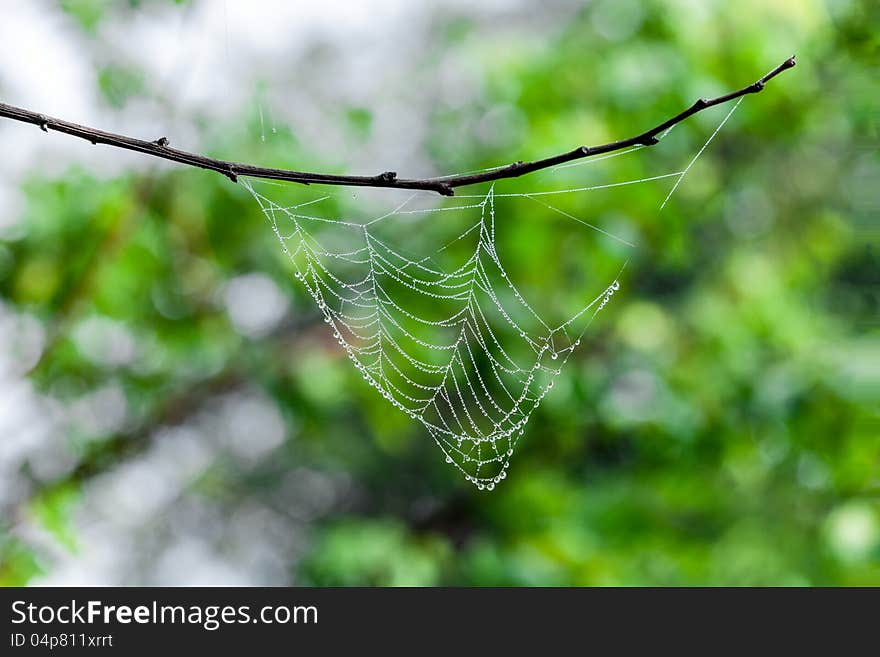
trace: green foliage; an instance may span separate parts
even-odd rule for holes
[[[70,512],[78,497],[78,493],[73,486],[61,486],[47,491],[31,501],[30,512],[46,530],[50,532],[65,549],[72,551],[76,551],[76,538],[69,522]]]
[[[438,17],[436,53],[450,50],[486,73],[483,92],[471,103],[448,102],[437,88],[426,145],[440,171],[468,170],[631,135],[703,96],[740,86],[796,51],[799,65],[747,100],[661,213],[657,209],[669,186],[637,185],[609,195],[559,199],[560,206],[639,244],[631,254],[538,208],[507,212],[499,240],[522,287],[565,309],[590,280],[630,256],[620,297],[603,315],[529,427],[507,479],[493,494],[480,494],[450,472],[424,433],[366,387],[338,350],[289,272],[272,233],[250,199],[221,176],[176,169],[107,181],[78,170],[29,182],[21,232],[0,245],[0,295],[4,304],[40,319],[51,339],[30,380],[45,394],[67,404],[113,384],[123,392],[128,419],[114,425],[95,423],[65,436],[74,468],[35,483],[26,508],[68,548],[78,542],[69,520],[83,486],[148,451],[158,429],[187,422],[231,390],[258,390],[272,400],[285,426],[285,442],[248,469],[222,459],[188,483],[177,503],[200,499],[230,510],[243,500],[267,507],[291,505],[290,522],[307,518],[305,553],[290,552],[291,581],[328,585],[880,585],[880,344],[878,340],[877,159],[877,9],[871,2],[591,2],[553,41],[516,42],[455,16]],[[239,331],[220,299],[228,280],[255,271],[270,277],[290,304],[289,320],[265,336]],[[706,113],[677,128],[672,137],[644,159],[621,159],[610,175],[632,179],[687,160],[723,115]],[[0,527],[0,584],[26,583],[47,567],[43,551]],[[281,126],[260,157],[282,166],[324,168]],[[375,119],[368,109],[351,107],[340,118],[354,141],[369,138]],[[253,146],[255,116],[248,116],[251,137],[218,135],[215,151],[245,160]],[[140,92],[135,75],[104,80],[112,101]],[[299,491],[288,474],[306,482],[305,469],[337,483],[332,495],[316,484]],[[94,340],[132,341],[132,353],[113,357]],[[64,3],[87,26],[95,25],[85,3]],[[425,63],[421,76],[438,76],[441,64]],[[431,227],[412,239],[432,240]]]
[[[98,75],[98,85],[104,97],[111,107],[119,108],[123,107],[128,99],[145,91],[145,83],[143,77],[139,71],[112,65],[103,68]]]
[[[0,586],[20,586],[43,573],[33,550],[22,541],[0,532]]]
[[[303,574],[311,585],[430,586],[440,583],[440,567],[449,560],[449,547],[441,538],[426,536],[413,536],[400,523],[392,521],[372,521],[364,519],[337,522],[324,535],[303,565]]]
[[[63,11],[75,19],[83,29],[89,32],[94,32],[97,28],[104,14],[111,3],[107,0],[103,1],[91,0],[60,0],[60,5]]]

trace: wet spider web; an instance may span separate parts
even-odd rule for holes
[[[673,182],[660,207],[665,205],[682,180],[738,106],[738,101],[684,168],[659,175],[560,189],[507,192],[493,184],[480,193],[462,194],[446,200],[428,192],[406,193],[402,201],[398,190],[376,192],[384,209],[375,215],[358,208],[352,215],[339,216],[338,193],[299,192],[308,199],[289,204],[273,200],[272,187],[290,185],[243,179],[244,186],[258,202],[295,270],[295,277],[312,297],[335,339],[367,383],[392,406],[422,425],[451,465],[479,489],[491,490],[507,477],[510,461],[533,413],[549,393],[595,317],[616,295],[626,258],[615,275],[594,287],[562,321],[550,322],[527,298],[502,260],[496,237],[504,228],[499,220],[503,203],[527,203],[563,215],[627,250],[633,246],[629,241],[558,206],[555,198],[642,184]],[[556,167],[557,171],[636,153],[645,147],[637,146],[620,152]],[[452,231],[444,237],[428,235],[438,224],[438,215]],[[409,247],[408,233],[413,243],[429,241],[435,245],[422,254]],[[395,223],[388,236],[381,230]]]

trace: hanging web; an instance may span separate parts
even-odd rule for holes
[[[592,194],[626,191],[633,185],[656,185],[662,208],[737,106],[738,101],[685,166],[668,172],[614,180],[598,180],[588,177],[598,162],[639,157],[644,146],[564,165],[520,179],[500,181],[476,193],[465,187],[450,199],[431,193],[394,190],[322,191],[274,182],[242,180],[269,221],[300,282],[313,299],[334,339],[366,381],[393,407],[422,425],[449,463],[479,489],[491,490],[507,476],[510,461],[533,413],[549,393],[595,317],[607,306],[620,288],[619,278],[634,245],[630,240],[583,216]],[[562,237],[558,247],[561,258],[566,244],[574,244],[582,270],[569,275],[575,291],[559,280],[542,290],[541,263],[529,257],[529,244],[514,243],[522,257],[512,263],[502,253],[503,234],[515,228],[502,219],[509,213],[524,214],[524,207],[511,208],[511,204],[524,204],[542,218],[556,216],[581,233]],[[604,257],[605,268],[591,266],[590,250],[600,249],[617,257]],[[539,303],[557,302],[564,315],[555,322]],[[282,191],[296,194],[293,203],[279,200]]]

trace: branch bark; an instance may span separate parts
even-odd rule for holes
[[[635,136],[595,146],[580,146],[570,151],[542,159],[528,162],[518,161],[503,167],[480,173],[443,177],[416,179],[399,178],[396,172],[389,171],[373,176],[353,176],[260,167],[254,165],[217,159],[173,148],[166,137],[149,141],[100,130],[0,102],[0,117],[36,125],[46,132],[52,130],[87,140],[94,144],[103,144],[138,152],[186,165],[219,172],[235,182],[239,176],[289,181],[308,185],[313,184],[407,189],[431,191],[450,196],[454,195],[455,188],[480,183],[516,177],[575,160],[620,150],[637,145],[651,146],[659,142],[657,135],[704,109],[725,103],[748,94],[761,92],[767,82],[782,72],[795,66],[796,61],[793,55],[757,81],[738,90],[710,99],[701,98],[688,108],[650,129]]]

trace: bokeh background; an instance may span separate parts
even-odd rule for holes
[[[116,585],[847,585],[880,584],[880,310],[877,3],[854,0],[442,2],[33,1],[0,3],[0,100],[48,114],[242,161],[341,172],[449,173],[633,135],[701,97],[743,86],[795,52],[799,64],[743,103],[661,213],[667,183],[566,200],[567,209],[634,240],[620,297],[600,315],[525,434],[506,481],[492,493],[477,491],[449,467],[419,425],[392,411],[349,364],[300,287],[258,207],[244,190],[224,178],[0,120],[0,583]],[[535,289],[581,292],[577,262],[610,263],[621,255],[603,244],[577,250],[581,230],[531,206],[505,213],[506,248],[519,273]],[[686,163],[724,114],[698,116],[620,176],[639,177]]]

